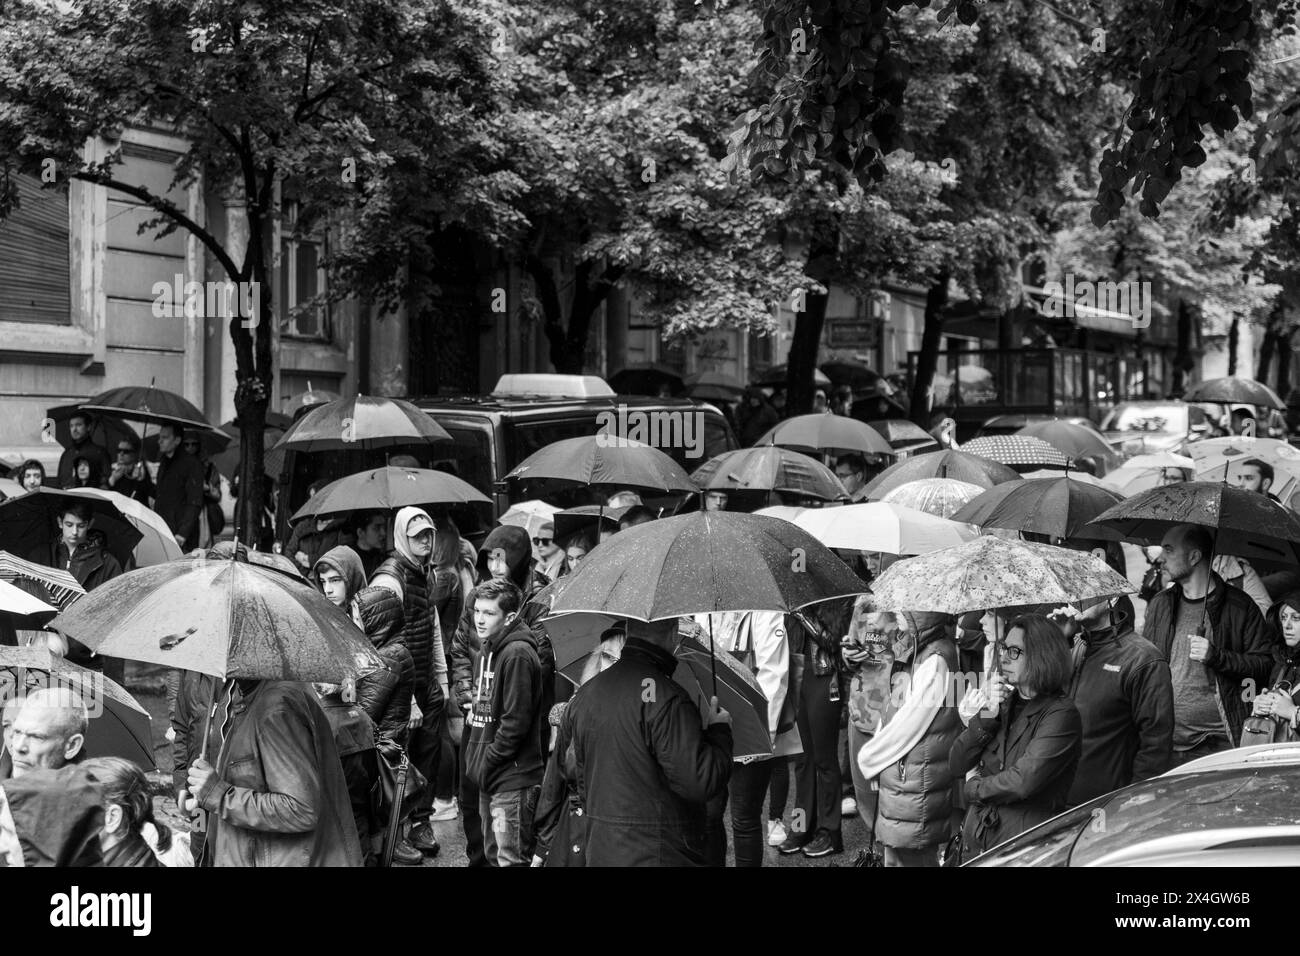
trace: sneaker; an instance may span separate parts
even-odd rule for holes
[[[431,824],[426,822],[412,827],[407,838],[410,844],[417,850],[427,855],[436,857],[440,851],[440,845],[436,838]]]
[[[435,799],[430,820],[436,822],[445,822],[455,820],[459,817],[458,800],[454,797],[447,800]]]
[[[403,839],[395,847],[392,860],[394,865],[411,866],[417,866],[421,864],[424,858],[422,853],[411,845],[409,841]]]
[[[842,816],[846,816],[851,817],[857,814],[857,803],[855,797],[851,796],[847,796],[842,799],[841,810]]]
[[[843,852],[842,836],[838,833],[833,833],[824,829],[819,829],[812,840],[801,849],[804,855],[810,858],[822,857]]]
[[[782,844],[778,845],[778,852],[783,855],[791,855],[799,852],[803,850],[804,846],[808,844],[808,838],[802,834],[790,833]]]
[[[779,847],[788,839],[788,834],[781,819],[771,820],[767,844],[772,847]]]

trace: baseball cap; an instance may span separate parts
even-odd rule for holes
[[[405,532],[408,537],[413,537],[421,533],[426,530],[432,530],[436,531],[436,526],[426,513],[419,513],[408,522]]]

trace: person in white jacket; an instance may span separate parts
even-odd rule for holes
[[[790,689],[790,649],[785,616],[782,612],[751,612],[726,612],[694,615],[693,619],[703,632],[698,639],[707,644],[711,628],[713,646],[717,654],[730,653],[753,673],[768,702],[768,726],[772,735],[773,753],[736,754],[727,795],[708,807],[710,840],[709,853],[713,865],[724,865],[726,852],[726,834],[722,819],[729,803],[731,811],[736,867],[760,867],[764,850],[763,807],[775,760],[801,753],[800,739],[787,700]]]

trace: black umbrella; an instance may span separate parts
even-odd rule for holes
[[[916,451],[920,449],[939,448],[938,442],[927,432],[913,422],[904,419],[868,420],[867,425],[876,431],[897,451]]]
[[[766,445],[729,451],[710,459],[690,476],[702,490],[754,491],[772,491],[807,496],[829,501],[847,498],[847,493],[834,472],[808,455],[778,446]]]
[[[109,390],[93,397],[80,405],[84,410],[107,417],[155,425],[170,425],[180,428],[218,432],[217,427],[209,423],[201,411],[182,396],[151,386],[125,386]]]
[[[619,521],[623,515],[631,506],[609,508],[599,505],[585,505],[556,512],[551,519],[554,525],[554,539],[560,543],[579,532],[590,532],[591,540],[599,540],[598,530],[617,531]]]
[[[0,502],[0,537],[13,552],[36,562],[47,562],[53,559],[53,549],[58,537],[56,526],[58,508],[71,501],[87,505],[92,513],[91,528],[104,531],[108,550],[124,566],[132,557],[134,549],[143,536],[111,500],[91,494],[78,494],[76,490],[60,490],[42,487],[24,495]]]
[[[673,674],[673,680],[690,691],[701,709],[707,708],[711,696],[718,696],[719,705],[732,716],[733,754],[734,759],[753,756],[766,757],[773,755],[772,737],[768,723],[768,701],[753,675],[728,652],[717,653],[692,638],[682,636],[674,653],[679,662]]]
[[[770,367],[760,375],[756,384],[763,386],[785,386],[787,382],[787,366],[783,364]],[[821,369],[814,369],[814,383],[815,387],[827,388],[831,387],[831,380]]]
[[[877,372],[860,362],[842,360],[823,363],[819,369],[836,385],[847,385],[855,391],[876,390],[878,394],[888,396],[893,394],[893,387]]]
[[[127,423],[119,419],[98,415],[83,411],[81,402],[67,405],[53,407],[46,409],[46,415],[54,424],[54,438],[64,449],[72,447],[69,420],[73,414],[79,412],[90,419],[89,439],[95,444],[105,448],[111,462],[119,442],[124,442],[136,447],[140,447],[140,437]]]
[[[609,377],[608,383],[619,394],[657,395],[661,386],[668,385],[673,395],[679,395],[683,391],[684,383],[681,373],[669,366],[658,363],[645,362],[627,365]]]
[[[717,371],[701,371],[686,377],[684,381],[687,394],[694,398],[707,401],[739,401],[745,390],[745,386],[733,377]]]
[[[989,527],[1044,534],[1067,539],[1081,536],[1117,541],[1121,535],[1112,529],[1084,525],[1125,499],[1115,491],[1066,477],[1003,483],[985,491],[952,515],[951,521],[975,524],[982,528]]]
[[[1281,410],[1285,410],[1286,405],[1274,391],[1266,385],[1255,380],[1236,377],[1224,377],[1204,381],[1193,386],[1185,393],[1184,400],[1188,402],[1206,402],[1218,404],[1245,404]]]
[[[545,446],[532,454],[505,476],[507,480],[552,480],[574,485],[608,485],[663,494],[697,491],[696,487],[678,464],[658,448],[620,436],[603,433],[560,440]]]
[[[1261,494],[1236,488],[1223,483],[1199,481],[1160,486],[1138,494],[1111,507],[1091,522],[1088,528],[1110,528],[1128,541],[1146,545],[1159,544],[1169,529],[1184,524],[1198,525],[1216,530],[1215,552],[1267,562],[1294,564],[1300,563],[1300,519],[1291,511]]]

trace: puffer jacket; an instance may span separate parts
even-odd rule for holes
[[[425,571],[395,552],[382,563],[372,578],[372,583],[386,574],[402,583],[404,621],[398,637],[410,653],[414,666],[414,692],[418,700],[424,700],[433,672],[432,660],[433,654],[434,616],[428,599],[427,580]]]
[[[955,706],[943,706],[935,716],[921,741],[901,760],[882,771],[879,777],[879,794],[876,836],[883,844],[900,849],[923,849],[944,843],[950,838],[950,825],[957,796],[949,760],[951,748],[963,728]],[[918,643],[911,663],[911,671],[931,656],[940,655],[952,673],[956,672],[958,658],[951,619],[948,615],[904,612],[902,616]]]
[[[400,638],[404,618],[401,600],[385,588],[369,587],[357,592],[356,601],[366,634],[387,667],[359,681],[357,687],[358,702],[374,724],[377,737],[390,739],[402,746],[406,745],[415,673],[414,660]]]

